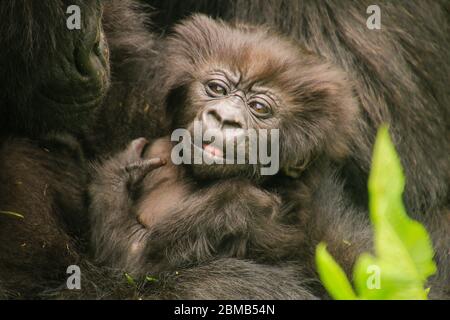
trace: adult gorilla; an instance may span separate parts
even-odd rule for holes
[[[0,282],[0,297],[30,297],[55,283],[61,284],[67,267],[78,262],[82,236],[87,229],[85,222],[85,191],[87,180],[84,157],[95,157],[136,136],[141,136],[144,123],[148,136],[154,134],[156,126],[146,91],[148,86],[140,86],[142,75],[150,76],[145,69],[152,64],[152,35],[144,29],[144,17],[138,14],[130,1],[62,0],[41,1],[17,0],[0,2],[0,69],[2,73],[0,84]],[[78,5],[81,10],[81,30],[69,30],[65,24],[69,15],[65,12],[70,5]],[[132,119],[140,119],[141,126]]]

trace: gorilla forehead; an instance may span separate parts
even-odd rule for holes
[[[311,99],[335,96],[341,89],[339,83],[347,83],[346,75],[319,56],[308,51],[288,38],[276,33],[265,27],[240,24],[230,24],[201,15],[196,15],[176,26],[167,43],[167,58],[170,78],[178,85],[200,79],[201,76],[216,70],[226,70],[238,77],[242,83],[248,84],[249,88],[253,85],[260,85],[277,91],[288,105],[302,105]]]
[[[291,80],[293,78],[298,78],[297,71],[308,59],[309,54],[303,51],[298,45],[266,28],[260,27],[255,27],[239,24],[232,25],[200,15],[196,15],[176,27],[168,43],[168,55],[177,57],[171,61],[178,61],[182,69],[191,70],[197,75],[199,71],[209,71],[211,67],[222,68],[238,74],[246,80],[273,81]]]

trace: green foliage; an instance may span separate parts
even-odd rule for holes
[[[15,212],[9,211],[0,211],[0,215],[1,214],[13,217],[15,218],[24,219],[24,216],[21,214]]]
[[[370,216],[374,230],[375,256],[364,254],[359,257],[355,265],[353,277],[356,293],[340,266],[336,263],[326,249],[325,244],[320,244],[317,249],[316,258],[319,274],[324,285],[333,298],[342,300],[363,299],[377,300],[426,299],[429,291],[424,288],[427,278],[436,273],[436,266],[433,260],[434,253],[429,236],[423,225],[409,218],[403,205],[402,196],[404,190],[405,180],[401,164],[389,135],[387,126],[380,129],[375,147],[371,175],[369,180]]]
[[[317,252],[316,256],[319,274],[320,274],[322,282],[329,285],[326,286],[331,296],[338,300],[353,300],[357,299],[352,287],[347,278],[344,272],[338,264],[334,260],[327,250],[325,244],[321,243],[317,248]]]
[[[145,281],[150,283],[154,283],[160,281],[156,278],[151,276],[146,275],[148,276],[145,277]]]
[[[134,278],[130,274],[126,273],[124,275],[126,279],[127,283],[133,287],[137,287],[137,284]]]

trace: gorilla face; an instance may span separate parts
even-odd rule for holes
[[[78,114],[92,111],[92,109],[99,105],[107,90],[109,78],[108,51],[106,40],[102,28],[100,3],[95,10],[81,10],[82,23],[81,30],[61,30],[64,39],[56,43],[57,53],[56,60],[49,68],[48,72],[36,89],[35,93],[38,105],[44,105],[57,114]],[[67,7],[64,4],[63,9]]]
[[[5,71],[5,78],[0,81],[0,98],[4,105],[3,110],[6,126],[10,125],[14,129],[18,128],[28,132],[46,132],[54,130],[76,131],[85,126],[93,114],[93,110],[101,104],[109,85],[109,56],[107,43],[102,28],[102,3],[97,0],[80,1],[58,0],[57,3],[45,1],[7,1],[0,3],[0,11],[4,19],[0,22],[0,33],[9,35],[0,39],[1,48],[6,48],[0,55],[0,68]],[[67,10],[73,4],[80,8],[81,28],[72,30],[68,29],[67,22],[73,13]],[[11,21],[21,21],[21,28]],[[15,29],[8,30],[8,24],[15,25]]]
[[[263,175],[277,174],[272,170],[267,174],[262,171],[267,167],[277,170],[267,160],[278,161],[278,168],[292,173],[292,167],[302,169],[310,160],[325,154],[333,160],[346,155],[353,134],[358,113],[357,104],[353,98],[351,86],[342,71],[321,58],[304,50],[290,41],[266,29],[242,25],[235,26],[212,20],[204,16],[196,16],[177,27],[167,43],[166,66],[168,76],[168,108],[174,116],[173,129],[187,128],[193,138],[190,167],[196,176],[202,178],[214,178],[241,176],[258,179]],[[202,161],[195,162],[195,151],[201,154]],[[196,127],[201,124],[200,140]],[[238,149],[244,160],[238,158]]]
[[[182,115],[187,119],[192,119],[186,127],[190,132],[192,138],[192,168],[195,175],[211,178],[227,177],[241,175],[254,177],[259,175],[259,169],[262,164],[258,156],[258,149],[262,143],[270,147],[274,142],[277,146],[280,141],[270,141],[270,129],[279,129],[278,109],[282,103],[276,92],[270,84],[265,86],[259,83],[258,79],[248,82],[252,78],[249,74],[224,67],[220,68],[213,68],[203,73],[199,73],[196,80],[189,86],[188,105],[185,105],[184,111],[192,112],[192,115]],[[201,163],[195,163],[195,151],[201,156]],[[200,134],[203,139],[195,139]],[[267,155],[271,155],[271,149]],[[265,130],[263,135],[261,129]]]

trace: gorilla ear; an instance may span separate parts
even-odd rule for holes
[[[290,165],[286,166],[282,169],[283,174],[288,177],[295,179],[300,179],[303,173],[308,167],[311,163],[313,159],[311,159],[311,156],[308,156],[303,159],[299,161],[294,165]]]

